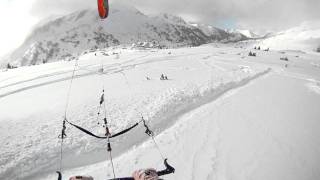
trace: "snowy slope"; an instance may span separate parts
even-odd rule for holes
[[[258,43],[260,46],[277,50],[298,50],[310,52],[315,51],[320,47],[320,22],[318,21],[312,21],[310,22],[306,22],[301,24],[301,25],[282,32],[277,33]]]
[[[320,165],[316,155],[320,148],[319,135],[319,115],[320,63],[319,55],[303,54],[296,52],[288,52],[289,62],[279,61],[281,54],[275,51],[259,52],[257,57],[247,57],[249,49],[235,48],[233,44],[209,44],[201,47],[158,50],[134,50],[109,48],[81,55],[76,66],[76,76],[71,87],[71,96],[67,114],[69,120],[102,135],[104,131],[97,121],[97,113],[102,86],[106,87],[107,116],[110,122],[112,132],[116,132],[129,126],[140,120],[142,114],[155,132],[157,141],[163,154],[176,169],[176,174],[164,177],[167,179],[319,179]],[[58,165],[60,147],[58,138],[64,113],[67,91],[75,61],[63,61],[43,65],[19,68],[0,73],[0,143],[2,144],[0,152],[0,179],[55,179]],[[106,151],[106,142],[88,137],[81,132],[68,126],[66,139],[63,150],[64,154],[63,167],[64,179],[72,175],[89,174],[100,180],[113,177]],[[144,128],[140,126],[120,138],[112,141],[117,176],[128,176],[136,169],[147,167],[163,168],[161,157],[152,143],[144,133]],[[168,75],[169,81],[159,81],[160,73]],[[101,62],[104,67],[101,74]],[[151,79],[146,81],[146,75]],[[284,64],[289,64],[287,69]]]

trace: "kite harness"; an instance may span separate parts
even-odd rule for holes
[[[145,129],[145,133],[151,138],[154,144],[162,158],[164,163],[165,169],[157,172],[157,176],[161,176],[173,173],[175,172],[175,168],[174,168],[167,162],[167,158],[165,158],[161,152],[159,147],[155,140],[154,133],[149,127],[146,122],[146,121],[142,115],[140,121],[125,129],[119,132],[112,134],[109,128],[109,123],[107,119],[107,114],[105,98],[105,89],[103,85],[102,92],[102,95],[100,96],[98,113],[97,122],[101,113],[102,109],[104,110],[103,126],[105,129],[105,133],[103,136],[95,134],[89,130],[69,121],[67,117],[67,112],[69,103],[72,84],[75,77],[76,68],[78,67],[78,61],[76,59],[70,82],[65,108],[64,118],[62,124],[62,129],[60,134],[57,138],[61,139],[60,150],[60,159],[59,170],[57,171],[58,175],[58,180],[62,180],[62,173],[63,151],[63,147],[64,139],[67,138],[66,130],[68,125],[69,125],[90,136],[98,139],[107,140],[107,150],[109,154],[111,164],[113,173],[113,179],[109,180],[134,180],[133,177],[116,178],[116,176],[112,156],[112,146],[109,140],[123,135],[132,130],[140,124],[142,123]],[[101,19],[106,19],[109,14],[109,4],[108,0],[97,0],[98,5],[98,9],[99,15]],[[103,74],[103,62],[101,59],[101,67],[102,73],[97,72],[97,74]],[[129,85],[126,75],[122,72],[121,73],[125,76],[128,87]],[[103,84],[103,78],[101,83]],[[97,123],[100,124],[100,122]]]

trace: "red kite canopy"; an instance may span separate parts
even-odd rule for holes
[[[100,18],[103,19],[107,18],[109,13],[109,5],[108,0],[99,0],[97,1],[98,3],[98,9]]]

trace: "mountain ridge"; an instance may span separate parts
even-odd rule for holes
[[[162,14],[155,16],[149,16],[144,14],[132,6],[115,5],[110,12],[110,16],[107,20],[103,21],[97,15],[96,10],[88,9],[75,12],[68,15],[59,17],[53,20],[39,24],[26,39],[23,44],[12,53],[2,65],[3,66],[8,63],[20,66],[34,65],[61,60],[75,58],[86,50],[95,49],[99,49],[122,45],[127,46],[141,42],[148,42],[154,47],[163,48],[170,47],[197,46],[207,43],[216,41],[227,42],[245,40],[246,37],[236,33],[229,33],[217,28],[204,30],[204,25],[201,28],[193,26],[185,21],[180,17],[168,14]]]

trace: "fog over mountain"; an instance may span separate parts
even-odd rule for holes
[[[309,0],[305,1],[297,0],[284,0],[280,1],[268,0],[260,0],[256,1],[248,0],[202,0],[198,1],[184,0],[163,0],[159,1],[151,0],[111,0],[110,3],[121,3],[130,4],[140,9],[142,9],[150,13],[168,13],[181,16],[190,20],[199,21],[203,23],[223,28],[246,29],[250,29],[256,31],[278,31],[287,29],[298,25],[305,21],[320,19],[320,13],[318,8],[320,7],[320,1],[316,0]],[[72,12],[76,9],[84,9],[90,7],[94,8],[96,4],[89,1],[70,0],[66,1],[60,0],[55,1],[45,0],[36,0],[33,6],[32,11],[33,15],[41,17],[52,14],[58,14]]]

